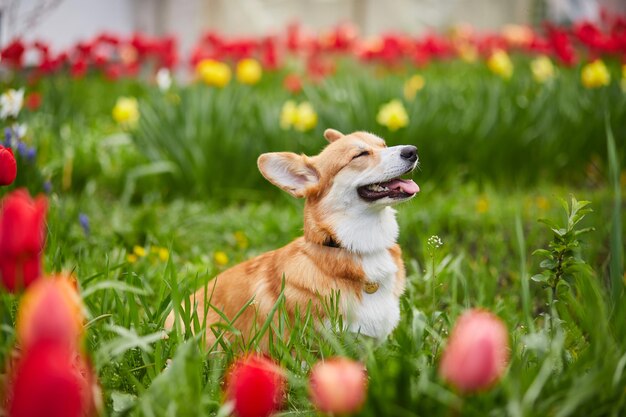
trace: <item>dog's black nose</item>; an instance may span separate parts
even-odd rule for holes
[[[411,162],[415,162],[417,159],[417,149],[415,146],[409,145],[403,147],[400,154],[401,158],[405,159]]]

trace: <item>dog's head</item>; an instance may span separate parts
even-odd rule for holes
[[[387,147],[384,140],[372,134],[360,132],[345,135],[333,129],[327,129],[323,135],[330,143],[319,155],[311,157],[287,152],[267,153],[259,156],[258,165],[261,173],[272,183],[296,197],[302,197],[318,201],[326,200],[338,209],[345,205],[355,205],[372,208],[388,206],[411,199],[420,189],[412,180],[399,178],[413,171],[418,161],[416,147],[409,145]]]

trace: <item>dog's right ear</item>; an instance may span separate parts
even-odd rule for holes
[[[331,143],[344,136],[342,133],[337,130],[333,129],[326,129],[324,132],[324,136],[327,141]]]
[[[267,153],[260,155],[257,162],[259,169],[263,176],[273,184],[286,191],[298,198],[305,197],[311,189],[317,186],[319,182],[319,174],[315,168],[309,163],[306,156],[288,152],[277,152],[273,153]]]

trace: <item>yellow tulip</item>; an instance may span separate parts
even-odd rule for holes
[[[130,126],[134,126],[138,122],[140,114],[139,115],[138,103],[135,97],[119,97],[112,111],[112,116],[115,121],[120,124]]]
[[[293,127],[297,130],[303,132],[308,131],[312,129],[316,126],[318,120],[318,116],[313,107],[309,102],[302,102],[297,108],[297,114],[296,118],[293,123]]]
[[[490,70],[497,75],[505,79],[510,79],[513,73],[513,65],[508,54],[502,50],[497,50],[492,53],[487,62],[487,65]]]
[[[298,105],[293,100],[287,100],[284,104],[281,110],[280,119],[280,127],[285,130],[293,128],[299,131],[304,132],[313,129],[316,125],[318,120],[318,116],[313,107],[309,102],[303,102]]]
[[[255,59],[247,58],[249,59],[244,59],[238,62],[236,70],[237,80],[241,83],[251,85],[258,83],[262,77],[263,70],[259,62]]]
[[[601,87],[606,86],[610,84],[610,74],[606,66],[602,60],[598,59],[594,61],[583,66],[581,74],[581,80],[583,85],[588,89]]]
[[[281,110],[280,119],[280,125],[281,129],[286,130],[290,129],[293,125],[294,121],[297,117],[297,104],[291,100],[287,100],[283,105]]]
[[[424,77],[418,74],[415,74],[407,80],[404,84],[403,91],[405,99],[411,101],[415,99],[417,92],[423,89],[424,85],[425,85],[425,81]]]
[[[404,106],[400,100],[395,99],[381,106],[376,119],[378,123],[386,127],[391,131],[395,131],[408,125],[409,118]]]
[[[533,60],[530,64],[531,71],[536,82],[540,83],[544,83],[548,81],[554,77],[555,73],[554,64],[553,66],[552,62],[549,57],[543,55]]]
[[[222,62],[210,59],[204,59],[197,64],[196,68],[196,72],[202,81],[208,85],[222,88],[230,82],[231,76],[231,71],[229,66]]]

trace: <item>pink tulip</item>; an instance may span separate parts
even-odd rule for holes
[[[508,359],[508,334],[506,326],[496,315],[484,310],[474,309],[466,312],[458,319],[452,331],[441,361],[439,371],[441,377],[462,392],[474,392],[488,388],[498,381],[506,370]]]
[[[234,414],[239,417],[268,417],[281,409],[284,398],[286,381],[281,368],[271,360],[260,356],[249,356],[234,363],[227,378],[226,398],[234,403]]]
[[[366,399],[367,385],[367,374],[362,364],[345,358],[335,358],[323,362],[319,362],[312,368],[310,379],[310,394],[313,405],[320,411],[325,413],[340,414],[354,413],[360,410]]]

